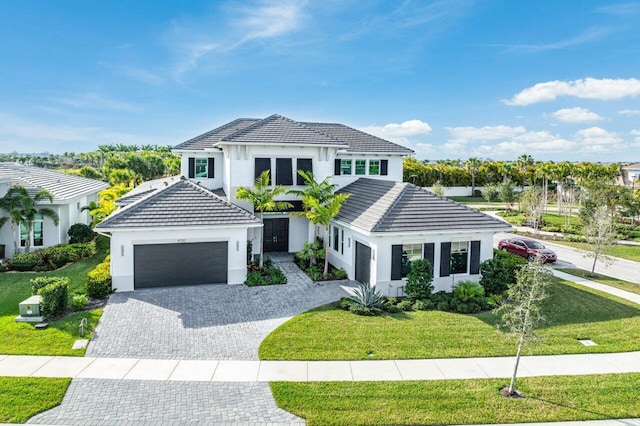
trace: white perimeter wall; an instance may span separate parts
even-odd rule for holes
[[[112,233],[110,247],[112,280],[114,289],[119,292],[134,290],[134,259],[133,250],[135,244],[165,244],[228,241],[228,284],[242,284],[246,278],[246,256],[247,228],[228,228],[176,229],[172,230],[116,231]],[[148,265],[151,269],[154,265]]]

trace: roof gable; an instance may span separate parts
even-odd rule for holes
[[[253,215],[245,210],[222,199],[208,190],[188,180],[183,178],[178,181],[162,189],[158,189],[137,201],[115,212],[97,226],[97,229],[176,227],[197,226],[224,226],[241,224],[250,225],[256,225],[261,222]]]
[[[424,189],[411,184],[362,178],[337,192],[351,194],[344,204],[335,219],[354,226],[368,232],[396,232],[482,230],[511,229],[511,226],[500,220],[443,197],[438,196]]]
[[[346,142],[341,141],[303,124],[277,114],[274,114],[243,129],[221,139],[221,143],[255,144],[279,144],[330,145],[347,146]]]

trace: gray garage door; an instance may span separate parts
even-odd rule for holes
[[[200,243],[134,245],[134,288],[144,288],[168,286],[227,283],[228,258],[227,242],[208,242]]]

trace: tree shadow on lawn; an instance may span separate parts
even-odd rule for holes
[[[582,288],[567,283],[561,280],[555,280],[548,288],[549,297],[543,302],[542,312],[546,320],[540,328],[547,328],[565,325],[602,322],[636,317],[640,317],[640,310],[632,302],[624,303]],[[495,326],[501,322],[499,317],[490,312],[474,315],[482,321],[490,325]]]

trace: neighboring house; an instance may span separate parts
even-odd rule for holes
[[[0,163],[0,198],[6,194],[11,185],[20,185],[26,188],[31,195],[35,195],[39,190],[48,190],[55,197],[52,204],[46,199],[37,204],[38,207],[49,207],[59,215],[59,224],[55,225],[51,219],[44,217],[37,217],[31,234],[27,236],[23,226],[15,227],[16,239],[20,231],[19,242],[21,248],[25,246],[26,238],[30,238],[32,249],[43,248],[63,243],[68,243],[69,238],[67,233],[70,226],[77,223],[90,224],[91,220],[87,211],[81,211],[82,207],[87,206],[90,202],[98,200],[98,192],[109,187],[107,183],[74,175],[66,174],[47,169],[32,166],[9,163]],[[0,231],[0,250],[4,245],[4,257],[11,258],[14,254],[14,237],[11,223],[7,222]],[[7,212],[2,211],[1,215],[6,216]]]
[[[341,124],[298,122],[279,115],[273,115],[264,119],[238,119],[176,146],[174,152],[182,156],[181,169],[183,179],[172,178],[156,181],[118,200],[122,207],[98,226],[97,230],[111,235],[111,262],[113,285],[120,292],[146,287],[216,283],[240,284],[245,280],[247,243],[251,242],[256,254],[260,245],[260,221],[253,216],[251,204],[234,199],[238,187],[250,187],[263,171],[270,170],[271,182],[292,189],[305,189],[297,170],[311,171],[318,181],[330,176],[340,191],[352,194],[331,227],[330,263],[346,270],[350,278],[375,284],[387,294],[399,294],[404,284],[407,261],[419,257],[430,258],[434,266],[436,288],[450,290],[452,282],[462,279],[478,279],[478,262],[492,257],[492,234],[511,228],[505,223],[402,181],[402,158],[413,154],[412,150]],[[302,204],[294,195],[280,197],[294,205],[290,210],[264,213],[264,252],[292,252],[301,250],[304,244],[323,234],[297,213],[302,212]]]
[[[618,184],[629,186],[632,187],[638,186],[640,189],[640,185],[636,185],[636,183],[640,178],[640,163],[634,163],[621,167],[621,172]]]

